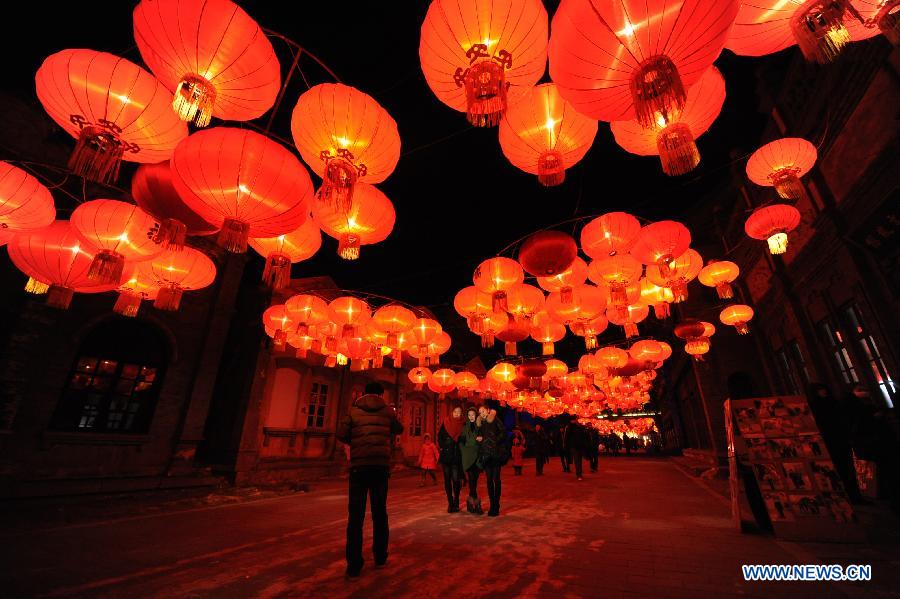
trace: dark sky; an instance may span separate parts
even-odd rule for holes
[[[686,208],[719,189],[728,176],[732,152],[746,153],[754,148],[766,117],[757,112],[755,67],[763,62],[776,67],[784,62],[784,56],[762,59],[737,58],[726,51],[716,63],[726,78],[727,96],[722,115],[699,143],[703,163],[694,173],[677,179],[663,176],[657,158],[631,156],[616,146],[605,122],[585,160],[568,171],[566,182],[558,188],[542,188],[533,176],[512,167],[501,153],[495,129],[473,129],[463,115],[441,104],[427,87],[418,64],[418,33],[428,5],[424,0],[329,2],[254,1],[239,2],[265,28],[273,29],[294,40],[325,61],[345,83],[359,88],[377,99],[397,121],[403,145],[401,158],[395,172],[380,186],[396,205],[397,223],[391,236],[379,245],[363,247],[361,260],[346,263],[335,256],[336,242],[327,237],[317,257],[294,267],[294,276],[330,275],[342,287],[389,295],[411,303],[430,306],[442,316],[457,290],[470,283],[473,267],[524,235],[572,217],[622,209],[650,219],[679,218]],[[29,24],[31,36],[4,36],[4,89],[39,107],[33,91],[33,74],[45,56],[68,47],[85,47],[114,53],[141,62],[132,37],[131,1],[30,3],[17,7],[16,22]],[[304,78],[311,84],[330,81],[324,71],[304,57],[300,63],[304,75],[293,78],[272,132],[290,140],[289,117],[297,96],[305,90]],[[273,41],[284,70],[290,60],[282,42]],[[551,16],[559,2],[545,0]],[[119,184],[126,188],[130,170],[125,170]],[[58,205],[67,201],[57,194]]]

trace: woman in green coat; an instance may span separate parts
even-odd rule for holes
[[[469,493],[467,499],[467,511],[471,513],[482,514],[483,510],[477,492],[477,484],[481,470],[477,463],[479,451],[479,446],[482,440],[479,427],[476,422],[477,412],[474,408],[469,408],[466,415],[466,422],[459,440],[463,470],[467,475]]]

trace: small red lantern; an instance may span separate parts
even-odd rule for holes
[[[55,221],[56,211],[53,198],[49,190],[34,177],[25,171],[6,162],[0,161],[0,232],[25,232],[46,227]]]
[[[177,311],[184,291],[202,289],[212,284],[216,275],[216,268],[213,262],[201,251],[185,246],[181,251],[169,250],[160,255],[145,262],[138,263],[137,269],[144,277],[154,280],[159,288],[154,304],[155,308],[168,311]]]
[[[577,286],[584,284],[588,275],[588,266],[580,257],[576,257],[569,268],[562,272],[550,277],[537,277],[538,285],[543,289],[550,292],[560,292],[562,303],[571,303],[573,298],[573,289]]]
[[[473,276],[473,283],[480,291],[491,294],[493,311],[506,311],[508,307],[506,291],[515,285],[523,282],[524,276],[522,267],[513,259],[502,257],[496,257],[483,261],[476,269]]]
[[[738,334],[744,335],[749,333],[749,328],[747,323],[754,317],[754,310],[749,306],[741,304],[725,307],[720,314],[720,319],[723,324],[734,326]]]
[[[592,220],[584,226],[580,234],[581,248],[589,257],[595,260],[628,252],[633,244],[641,228],[640,222],[632,215],[622,212],[610,212],[602,215]]]
[[[549,277],[559,274],[569,268],[577,256],[578,250],[575,240],[571,236],[559,231],[548,230],[534,233],[525,240],[519,250],[518,259],[524,270],[535,277]]]
[[[811,170],[817,159],[817,151],[814,145],[802,138],[782,138],[764,145],[752,154],[746,165],[746,172],[751,181],[761,186],[773,186],[780,197],[789,200],[799,200],[807,197],[807,192],[800,179]]]
[[[788,233],[793,230],[800,224],[801,218],[800,212],[792,206],[784,204],[773,204],[754,211],[745,223],[745,232],[750,238],[761,240],[766,240],[771,254],[776,255],[785,253],[788,245]]]
[[[698,278],[701,284],[708,287],[715,287],[719,299],[728,299],[732,298],[734,294],[731,284],[738,276],[740,272],[738,265],[729,261],[710,261],[700,272]]]

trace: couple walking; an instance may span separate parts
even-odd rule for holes
[[[448,502],[448,513],[460,512],[460,496],[463,475],[467,478],[468,494],[466,504],[468,513],[482,514],[483,510],[477,490],[478,482],[482,470],[485,474],[490,504],[488,515],[494,517],[499,515],[501,491],[500,470],[509,458],[509,451],[506,441],[506,431],[495,410],[482,406],[478,408],[471,407],[467,410],[465,420],[462,416],[462,408],[455,407],[450,416],[444,420],[438,434],[439,458],[443,473],[445,490]]]

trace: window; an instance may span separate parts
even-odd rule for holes
[[[805,385],[810,381],[808,370],[800,347],[796,340],[792,340],[785,343],[781,349],[776,352],[776,359],[780,373],[785,384],[785,388],[790,392],[798,395],[803,393]]]
[[[810,382],[810,378],[808,368],[806,362],[799,344],[795,339],[787,343],[790,357],[791,356],[800,376],[802,384],[805,385]]]
[[[844,383],[848,384],[860,382],[844,340],[843,336],[839,330],[833,326],[829,320],[825,320],[820,323],[820,329],[826,344],[828,351],[832,354],[839,373]]]
[[[148,431],[161,385],[162,372],[166,362],[165,342],[153,326],[141,321],[114,320],[100,324],[89,333],[82,344],[50,426],[56,430],[111,433],[142,433]]]
[[[843,308],[843,316],[847,323],[851,338],[860,346],[861,356],[865,359],[872,371],[874,379],[882,396],[889,407],[893,407],[892,397],[896,394],[896,386],[883,360],[877,344],[871,333],[866,329],[858,304],[852,303]]]
[[[317,382],[313,382],[310,393],[307,417],[307,428],[323,428],[325,425],[325,420],[328,390],[328,384]]]
[[[418,404],[412,404],[410,408],[410,436],[414,437],[418,437],[422,435],[423,413],[423,406]]]
[[[797,394],[801,393],[798,383],[791,364],[791,360],[788,355],[786,348],[783,347],[775,353],[780,373],[784,381],[786,389],[790,393]]]

